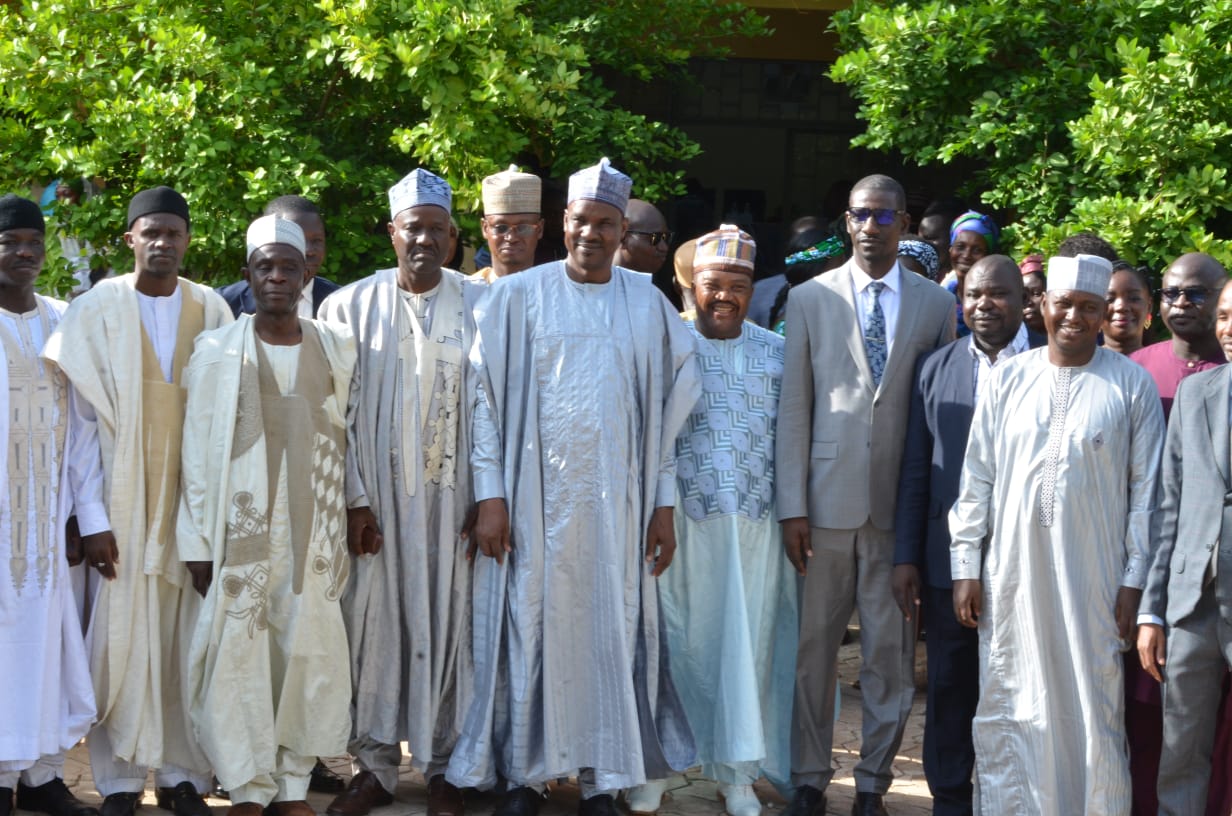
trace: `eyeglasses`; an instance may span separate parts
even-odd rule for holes
[[[657,246],[661,243],[670,246],[674,237],[674,232],[653,232],[633,230],[626,230],[627,234],[631,234],[644,236],[652,246]]]
[[[873,217],[876,223],[881,226],[888,226],[892,224],[898,215],[905,211],[886,208],[851,207],[846,210],[847,214],[855,223],[862,223]]]
[[[1193,306],[1201,306],[1212,292],[1209,288],[1198,286],[1189,287],[1169,287],[1159,290],[1163,302],[1170,303],[1176,303],[1183,294]]]
[[[507,235],[511,232],[518,237],[527,238],[533,235],[538,228],[538,224],[519,224],[513,225],[501,222],[502,223],[490,223],[487,225],[490,231],[498,237],[503,237]]]

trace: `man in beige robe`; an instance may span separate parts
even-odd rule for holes
[[[528,269],[535,264],[536,249],[544,234],[544,221],[541,214],[541,179],[533,174],[520,172],[515,165],[511,165],[507,170],[484,178],[482,182],[482,198],[484,210],[481,226],[491,257],[491,265],[480,270],[475,274],[489,284],[502,277]]]
[[[180,449],[185,397],[180,378],[197,334],[233,321],[228,306],[213,290],[178,276],[189,241],[189,211],[183,196],[166,186],[139,192],[130,202],[125,240],[134,253],[134,272],[102,281],[74,302],[45,346],[43,356],[62,370],[80,398],[75,403],[84,420],[96,426],[102,455],[106,509],[114,535],[84,541],[86,560],[105,579],[93,603],[87,637],[99,719],[88,739],[95,785],[104,797],[102,816],[131,816],[139,802],[149,768],[157,769],[158,804],[180,816],[210,816],[200,792],[208,788],[210,767],[192,735],[182,697],[182,673],[187,641],[200,604],[174,543],[175,514],[178,506]]]
[[[316,755],[343,753],[350,731],[350,680],[340,599],[349,572],[345,520],[345,414],[355,356],[350,331],[298,317],[297,305],[305,280],[306,237],[295,222],[272,215],[255,220],[247,232],[248,260],[244,273],[256,303],[255,315],[199,336],[185,376],[188,399],[183,443],[182,498],[177,531],[178,547],[205,602],[189,648],[187,704],[194,728],[221,784],[230,791],[234,816],[313,816],[306,797]]]

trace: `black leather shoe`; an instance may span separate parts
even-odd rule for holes
[[[824,816],[825,808],[825,797],[822,791],[810,786],[802,785],[797,788],[792,800],[789,805],[784,811],[782,816]]]
[[[140,794],[131,792],[113,793],[105,797],[99,810],[100,816],[134,816],[136,810],[140,805]]]
[[[874,793],[869,793],[857,792],[855,801],[853,804],[852,812],[853,816],[889,816],[883,802],[883,795]]]
[[[11,816],[13,808],[13,789],[5,787],[0,787],[0,816]]]
[[[507,790],[492,816],[538,816],[541,804],[544,798],[540,793],[529,787],[521,786]]]
[[[386,806],[393,803],[394,799],[391,793],[385,791],[374,774],[369,771],[361,771],[352,778],[344,792],[338,795],[328,807],[326,811],[327,816],[367,816],[374,808]]]
[[[159,808],[173,812],[177,816],[212,816],[212,812],[202,796],[191,782],[185,781],[173,787],[159,787],[156,791],[156,802]]]
[[[601,794],[588,798],[580,799],[578,807],[578,816],[620,816],[615,806],[614,797],[609,794]]]
[[[319,758],[310,773],[309,784],[309,790],[313,792],[338,794],[346,789],[346,780],[327,766]]]
[[[45,813],[51,816],[99,816],[99,810],[86,804],[73,795],[61,778],[55,778],[39,786],[31,787],[19,782],[16,793],[16,807],[21,810]]]

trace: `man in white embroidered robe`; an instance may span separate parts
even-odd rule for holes
[[[158,804],[180,816],[209,816],[201,794],[210,784],[209,764],[196,744],[182,699],[183,662],[200,603],[174,545],[175,518],[179,500],[179,461],[185,397],[181,377],[197,333],[233,322],[229,306],[211,289],[177,276],[189,241],[189,212],[182,195],[164,186],[139,192],[131,201],[125,240],[134,252],[134,273],[104,280],[75,300],[43,351],[65,374],[82,400],[76,403],[86,421],[96,425],[103,461],[106,509],[114,537],[96,547],[85,541],[85,559],[104,579],[92,607],[87,639],[99,719],[88,740],[94,783],[104,798],[101,816],[133,816],[150,768],[157,769]]]
[[[331,295],[322,306],[322,319],[347,325],[356,337],[358,359],[348,432],[348,532],[351,551],[366,554],[355,561],[353,583],[343,600],[354,684],[353,779],[327,810],[335,816],[362,816],[376,806],[389,804],[397,785],[402,741],[409,743],[413,766],[427,778],[429,816],[460,816],[463,806],[460,792],[445,781],[444,772],[460,730],[464,706],[471,696],[471,573],[460,533],[472,503],[469,467],[469,411],[466,404],[465,351],[473,335],[472,307],[486,289],[484,282],[442,267],[457,232],[450,222],[451,192],[447,181],[419,168],[389,190],[391,220],[388,227],[399,266],[382,270]]]
[[[66,304],[35,294],[34,285],[45,258],[45,223],[35,202],[11,194],[0,197],[0,478],[0,665],[8,667],[0,696],[0,816],[9,816],[15,802],[20,809],[62,816],[97,816],[97,811],[76,799],[62,780],[65,753],[86,734],[96,714],[86,652],[69,577],[69,565],[80,560],[80,541],[66,540],[66,521],[95,534],[106,531],[106,513],[98,513],[103,484],[96,442],[80,424],[71,422],[69,387],[61,372],[39,359],[43,345],[62,315]]]
[[[340,599],[349,573],[345,521],[345,416],[355,356],[348,330],[299,318],[297,306],[304,283],[306,241],[295,222],[272,215],[255,220],[247,232],[248,261],[243,273],[256,302],[256,315],[199,336],[185,376],[188,399],[183,442],[182,497],[177,533],[180,554],[205,600],[190,646],[186,697],[196,732],[222,786],[229,789],[234,816],[312,816],[306,797],[316,755],[344,752],[350,731],[350,680]]]
[[[611,265],[627,224],[623,216],[632,181],[604,161],[571,177],[564,224],[568,260],[536,267],[495,282],[477,310],[478,338],[470,356],[482,396],[476,399],[474,466],[479,512],[473,536],[486,556],[475,563],[475,692],[448,776],[458,786],[492,787],[503,777],[509,788],[497,812],[503,816],[536,814],[546,781],[579,774],[582,816],[612,816],[617,791],[688,768],[696,756],[691,735],[668,671],[656,581],[674,555],[675,439],[700,394],[692,336],[648,277]]]
[[[1132,633],[1149,559],[1149,524],[1165,426],[1158,394],[1149,373],[1126,358],[1096,346],[1112,264],[1093,255],[1050,259],[1044,313],[1049,346],[1025,352],[996,367],[976,406],[957,501],[949,516],[955,612],[960,624],[979,628],[980,697],[973,725],[979,810],[987,816],[1024,813],[1122,816],[1130,812],[1130,778],[1124,726],[1122,649]]]

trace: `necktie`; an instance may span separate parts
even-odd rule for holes
[[[872,303],[865,320],[864,340],[867,359],[875,386],[879,386],[883,375],[887,359],[887,346],[885,316],[880,303],[880,295],[887,285],[879,280],[869,284],[873,297]]]

